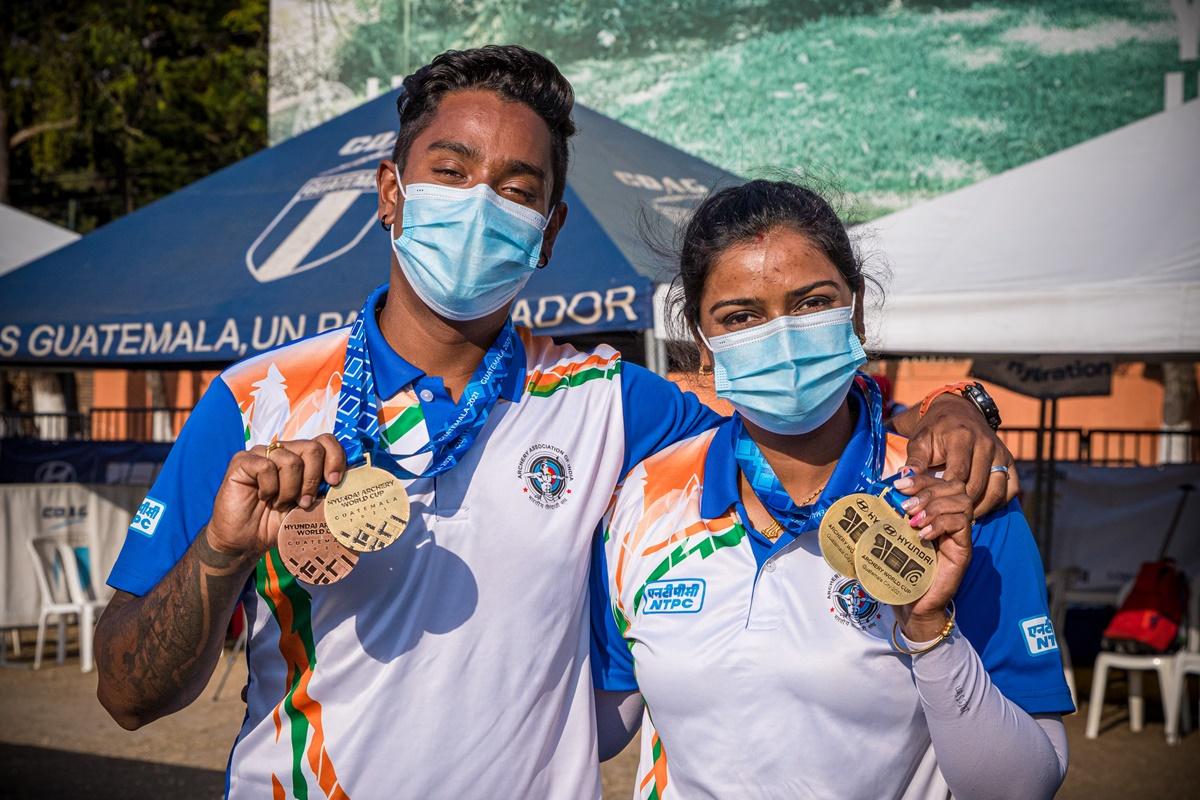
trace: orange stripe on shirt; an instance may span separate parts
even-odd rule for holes
[[[312,676],[303,642],[293,629],[294,613],[290,601],[279,585],[279,578],[271,558],[264,560],[268,576],[266,586],[278,612],[278,622],[281,633],[280,640],[280,650],[288,665],[288,686],[292,685],[294,670],[299,671],[300,676],[292,695],[293,706],[305,717],[313,731],[306,753],[311,771],[318,777],[318,783],[327,798],[347,798],[338,783],[334,766],[325,748],[321,704],[308,694],[308,687]],[[284,702],[282,698],[273,713],[278,714]]]
[[[576,374],[586,369],[604,367],[621,358],[617,352],[607,356],[595,354],[590,355],[582,361],[569,362],[561,364],[556,364],[546,369],[530,374],[526,385],[532,390],[548,388],[557,384],[565,378]]]

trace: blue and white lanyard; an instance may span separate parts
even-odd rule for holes
[[[734,436],[734,453],[736,462],[749,483],[756,496],[769,512],[789,533],[796,535],[815,528],[821,517],[842,495],[828,497],[825,491],[815,504],[799,507],[788,494],[764,456],[743,425],[740,416],[735,415],[732,423],[735,427]],[[861,469],[852,492],[864,492],[879,494],[893,482],[894,478],[885,481],[881,480],[886,452],[886,437],[882,416],[882,395],[878,386],[872,378],[860,372],[856,382],[866,393],[871,450],[870,457]]]
[[[352,325],[345,356],[334,434],[345,450],[349,466],[363,463],[365,453],[370,451],[373,465],[383,465],[394,474],[407,479],[431,477],[442,474],[455,466],[473,444],[495,404],[511,365],[517,338],[511,318],[506,322],[460,397],[449,425],[416,451],[405,455],[392,455],[379,447],[379,404],[366,336],[365,319],[372,311],[368,302]],[[433,453],[430,465],[420,473],[415,473],[398,464],[398,459],[407,459],[424,453]]]

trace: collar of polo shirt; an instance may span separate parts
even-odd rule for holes
[[[368,312],[365,322],[367,345],[371,360],[378,396],[385,400],[392,398],[401,390],[423,377],[425,373],[395,352],[387,341],[378,325],[377,310],[386,297],[388,285],[384,284],[371,294],[366,305]],[[526,356],[523,344],[518,336],[514,349],[511,364],[500,389],[500,397],[511,402],[520,402],[523,393],[526,375]]]
[[[705,459],[700,509],[703,519],[716,519],[725,515],[731,507],[740,502],[738,468],[735,458],[734,426],[731,418],[721,423],[711,440]],[[849,394],[855,415],[855,426],[850,440],[817,502],[826,497],[840,497],[856,491],[860,472],[871,456],[871,436],[868,403],[856,381]]]

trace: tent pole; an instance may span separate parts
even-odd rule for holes
[[[1048,469],[1046,477],[1046,504],[1044,540],[1045,551],[1043,555],[1044,563],[1050,568],[1054,527],[1055,497],[1057,477],[1057,454],[1058,410],[1058,397],[1050,399],[1050,434],[1048,464]]]
[[[1044,477],[1044,444],[1047,410],[1047,402],[1043,397],[1039,402],[1039,420],[1036,437],[1034,476],[1034,496],[1033,521],[1036,538],[1039,544],[1043,543]]]
[[[660,373],[657,367],[657,351],[654,341],[654,333],[653,329],[645,329],[643,332],[645,359],[647,369],[656,374]]]
[[[668,364],[665,343],[656,336],[654,329],[644,329],[644,343],[646,366],[650,371],[663,377],[667,376]]]

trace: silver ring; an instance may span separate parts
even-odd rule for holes
[[[993,465],[990,469],[990,473],[1009,473],[1009,467],[1005,465]]]

